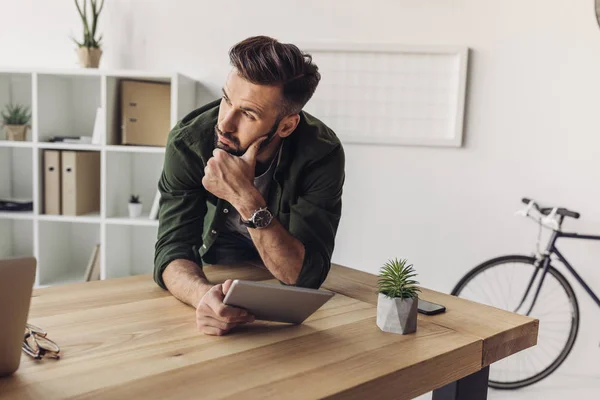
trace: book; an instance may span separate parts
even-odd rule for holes
[[[101,276],[100,263],[101,258],[100,253],[100,244],[98,244],[97,247],[97,255],[94,261],[92,272],[90,278],[90,280],[100,280]]]
[[[160,193],[157,189],[149,215],[149,219],[153,220],[158,219],[158,215],[160,202]]]
[[[99,271],[100,249],[100,244],[96,244],[93,248],[89,258],[84,276],[84,281],[97,280],[99,279]]]
[[[66,138],[62,141],[65,143],[71,143],[88,144],[92,144],[92,138],[88,136],[82,136],[75,139],[70,138]]]
[[[102,144],[105,132],[105,124],[106,126],[105,119],[104,110],[102,107],[98,107],[96,113],[95,121],[91,141],[92,144]]]
[[[6,199],[0,199],[0,211],[33,211],[33,201],[28,200]]]
[[[53,136],[49,139],[49,142],[76,143],[89,144],[93,143],[92,142],[92,138],[88,136]]]

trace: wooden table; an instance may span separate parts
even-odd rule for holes
[[[422,298],[446,305],[447,313],[429,317],[419,315],[417,332],[408,336],[382,332],[376,325],[376,276],[334,265],[323,287],[339,293],[303,324],[296,326],[258,321],[221,337],[201,335],[196,329],[194,311],[157,286],[149,275],[137,276],[34,290],[29,321],[47,330],[50,337],[62,347],[63,359],[35,361],[23,355],[21,367],[12,377],[0,378],[0,398],[47,399],[66,397],[134,399],[199,398],[273,399],[292,398],[383,398],[406,399],[434,390],[434,399],[485,399],[488,367],[493,362],[536,344],[538,321],[429,290],[423,289]],[[223,268],[217,269],[207,267],[206,272],[211,281],[220,282],[228,278],[259,280],[272,279],[268,272],[250,267]]]

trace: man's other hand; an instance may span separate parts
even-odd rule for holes
[[[198,329],[204,334],[222,336],[238,325],[252,322],[255,320],[254,316],[248,314],[246,310],[240,308],[228,306],[222,303],[224,298],[231,286],[233,280],[228,280],[221,284],[215,285],[203,296],[198,305],[196,311],[196,320]]]

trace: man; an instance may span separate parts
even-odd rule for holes
[[[167,289],[178,299],[196,308],[197,327],[205,334],[223,335],[236,326],[255,319],[244,310],[223,305],[223,299],[231,284],[231,279],[220,285],[210,285],[201,266],[247,263],[264,265],[282,284],[314,288],[319,288],[329,272],[335,237],[341,214],[341,202],[345,162],[343,149],[333,130],[302,110],[314,92],[321,77],[310,56],[291,44],[283,44],[271,38],[261,36],[247,39],[234,46],[229,53],[232,69],[222,90],[222,98],[197,109],[182,119],[169,134],[163,171],[158,186],[161,195],[158,239],[156,245],[154,279],[162,288]]]

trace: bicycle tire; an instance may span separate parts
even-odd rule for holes
[[[522,388],[531,385],[544,379],[556,370],[565,360],[572,350],[579,331],[580,315],[579,307],[576,295],[572,287],[565,277],[555,268],[550,264],[548,272],[554,276],[564,289],[573,307],[573,314],[571,328],[568,339],[562,351],[552,364],[537,374],[524,380],[512,382],[500,382],[490,380],[488,383],[489,387],[506,390],[513,390]],[[452,291],[451,294],[458,297],[460,293],[473,278],[479,274],[490,268],[509,263],[519,263],[535,265],[536,258],[522,255],[509,255],[491,259],[481,264],[474,268],[461,278]]]

